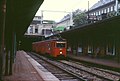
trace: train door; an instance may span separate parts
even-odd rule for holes
[[[50,42],[47,42],[46,45],[46,52],[47,54],[51,54],[51,46]]]
[[[55,41],[51,41],[51,55],[54,56],[55,54]]]

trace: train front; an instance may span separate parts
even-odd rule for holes
[[[66,57],[66,49],[67,45],[66,40],[57,40],[55,46],[55,57]]]
[[[51,54],[55,54],[52,56],[57,57],[66,57],[66,48],[67,44],[66,46],[66,40],[64,39],[58,39],[60,40],[55,40],[54,43],[55,43],[55,47],[53,48],[53,52],[55,52]]]

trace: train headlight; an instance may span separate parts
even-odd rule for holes
[[[62,52],[59,53],[62,54]]]

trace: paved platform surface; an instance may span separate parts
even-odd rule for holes
[[[16,55],[16,60],[13,67],[13,75],[9,76],[5,76],[4,79],[4,81],[44,81],[42,79],[32,65],[26,58],[24,53],[22,51],[18,51]]]
[[[38,63],[28,55],[27,54],[26,52],[22,51],[17,51],[16,58],[16,60],[13,67],[13,75],[9,76],[5,76],[4,79],[4,81],[59,81],[56,77],[49,72],[48,71],[44,72],[45,68]]]
[[[77,56],[72,54],[68,54],[69,57],[74,58],[79,60],[93,63],[98,64],[104,65],[107,66],[115,68],[113,67],[117,68],[120,68],[120,63],[116,62],[116,61],[104,59],[98,58],[93,58],[89,56]]]
[[[43,66],[38,63],[28,55],[27,54],[26,52],[22,51],[17,51],[16,58],[15,62],[13,66],[13,75],[9,76],[5,76],[4,79],[4,81],[59,81],[58,78],[57,78],[43,67]],[[68,54],[69,57],[85,61],[90,62],[96,63],[109,66],[111,67],[115,67],[120,68],[120,63],[114,62],[116,61],[102,59],[87,57],[89,56],[78,56],[70,54]]]

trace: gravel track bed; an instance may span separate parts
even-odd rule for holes
[[[91,67],[83,66],[82,64],[71,61],[60,61],[66,64],[68,64],[77,68],[79,68],[83,70],[85,70],[99,76],[107,78],[113,81],[118,81],[120,78],[120,73],[108,70],[101,69],[99,68]]]
[[[44,67],[46,70],[47,71],[51,72],[54,76],[55,76],[61,81],[82,81],[80,80],[76,77],[68,73],[53,65],[41,59],[40,58],[33,55],[29,53],[30,56]],[[47,60],[49,59],[42,57],[43,58]]]
[[[74,62],[66,61],[65,60],[59,61],[51,60],[45,57],[41,56],[38,56],[41,58],[47,61],[48,62],[43,62],[39,60],[40,61],[36,60],[47,69],[49,71],[57,77],[59,78],[62,77],[61,79],[61,81],[65,81],[63,80],[62,79],[64,78],[68,76],[68,75],[65,74],[60,71],[57,71],[59,70],[54,68],[56,67],[58,67],[62,69],[67,72],[72,74],[83,79],[83,81],[118,81],[120,79],[119,74],[120,73],[112,72],[114,74],[110,74],[109,70],[108,73],[106,69],[106,71],[103,71],[103,69],[95,68],[95,67],[93,68],[84,66],[80,64]],[[67,81],[80,81],[82,80],[78,80],[74,79],[75,80],[64,80]],[[52,66],[47,64],[48,63],[52,64]],[[50,67],[48,68],[45,67]],[[118,75],[113,75],[116,74]],[[74,76],[69,76],[72,77]],[[54,64],[54,67],[53,66]]]

